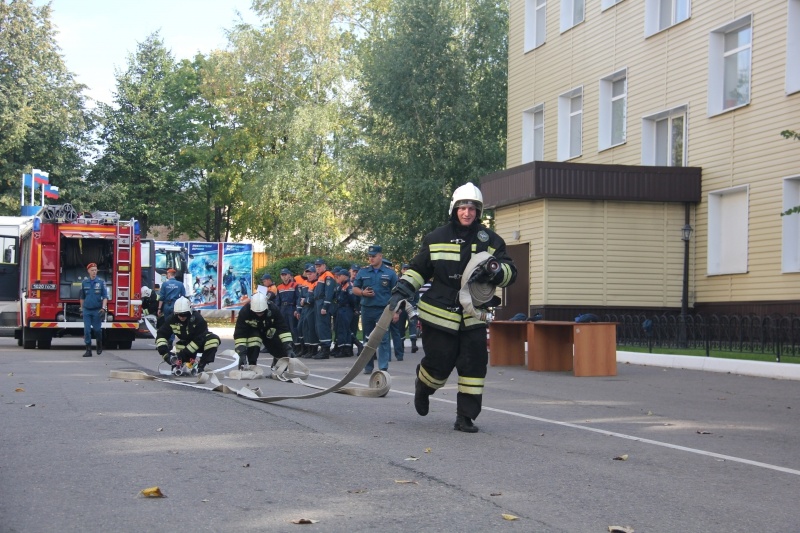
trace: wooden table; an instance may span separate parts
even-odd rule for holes
[[[564,321],[541,321],[536,322],[522,321],[494,321],[489,323],[490,347],[490,366],[497,366],[525,365],[525,351],[524,342],[528,342],[528,352],[527,365],[529,370],[540,371],[572,371],[575,376],[616,376],[616,323],[609,322],[579,323]]]

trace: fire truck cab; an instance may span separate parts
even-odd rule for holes
[[[47,207],[36,217],[0,217],[0,239],[13,248],[2,268],[8,266],[10,274],[16,274],[16,294],[2,294],[0,324],[9,326],[9,314],[15,314],[14,336],[25,349],[50,348],[53,337],[83,334],[83,321],[80,306],[81,284],[88,276],[86,265],[96,263],[98,267],[98,277],[106,283],[108,295],[108,312],[103,325],[103,345],[112,349],[129,349],[133,343],[141,314],[141,257],[139,224],[135,220],[121,221],[115,212],[94,212],[90,214],[78,214],[68,205]],[[11,228],[11,223],[17,223],[16,236]],[[12,304],[16,312],[11,311]]]

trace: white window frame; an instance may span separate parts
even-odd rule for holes
[[[610,8],[623,1],[624,0],[601,0],[601,11],[604,11]]]
[[[645,38],[672,27],[682,22],[691,18],[691,0],[645,0]],[[662,21],[663,7],[669,7],[670,17],[668,21]],[[685,6],[684,12],[679,11],[680,6]]]
[[[709,41],[708,106],[708,116],[713,116],[740,108],[749,105],[752,95],[752,71],[753,19],[752,14],[748,14],[736,20],[711,31]],[[741,52],[745,50],[749,50],[749,72],[748,97],[746,101],[739,104],[726,106],[724,91],[725,56]],[[738,30],[746,26],[750,26],[750,41],[748,45],[726,53],[724,49],[725,34]]]
[[[788,0],[787,35],[786,70],[785,88],[786,94],[791,94],[800,91],[800,49],[800,0]]]
[[[668,120],[668,138],[672,139],[673,119],[680,116],[683,116],[683,135],[682,166],[688,166],[688,104],[679,106],[643,117],[642,122],[642,165],[654,166],[657,165],[657,123],[663,120]],[[668,166],[675,166],[671,164],[673,147],[670,141],[668,145],[669,152],[667,156]]]
[[[560,32],[563,33],[579,24],[585,20],[586,4],[586,0],[561,0],[560,23]],[[581,15],[579,19],[576,19],[575,9],[576,5],[582,5]]]
[[[628,82],[627,69],[625,68],[600,79],[599,92],[599,115],[598,148],[600,151],[624,144],[626,143],[627,121],[627,84]],[[623,108],[622,139],[615,142],[613,139],[613,128],[614,124],[613,109],[614,103],[620,100],[623,100]],[[613,87],[614,83],[623,79],[625,83],[625,90],[623,94],[615,96],[613,94]]]
[[[528,52],[544,44],[546,40],[546,16],[547,0],[525,0],[525,21],[524,44],[524,52]]]
[[[558,96],[558,138],[557,157],[559,161],[564,161],[582,156],[582,142],[583,110],[584,106],[583,95],[583,86],[578,86]],[[572,155],[571,137],[571,127],[572,119],[577,116],[580,120],[579,144],[576,155]],[[581,110],[577,112],[571,112],[571,106],[572,98],[581,97]]]
[[[800,213],[782,216],[782,273],[800,272]],[[783,211],[786,211],[796,206],[800,205],[800,176],[792,176],[783,179]]]
[[[522,145],[522,164],[526,163],[544,160],[544,118],[545,106],[543,102],[523,112]],[[541,120],[537,122],[537,115]]]
[[[745,185],[711,192],[708,196],[708,214],[707,275],[723,275],[747,273],[748,237],[749,186]]]

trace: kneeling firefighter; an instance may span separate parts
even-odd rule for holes
[[[216,334],[209,332],[207,323],[198,310],[193,312],[189,300],[185,297],[180,297],[175,301],[173,312],[157,330],[156,347],[163,360],[172,366],[180,368],[184,364],[194,359],[198,372],[203,372],[207,364],[213,362],[221,339]],[[170,354],[170,338],[175,334],[175,342],[176,354]],[[200,359],[196,357],[201,353]]]
[[[234,330],[234,338],[235,350],[239,357],[239,368],[243,369],[251,365],[256,365],[262,344],[266,347],[273,356],[272,367],[280,357],[296,357],[293,349],[291,332],[287,323],[274,303],[268,301],[266,296],[261,293],[255,293],[251,298],[249,302],[243,306],[239,312]]]
[[[474,434],[479,428],[472,423],[481,411],[483,389],[488,361],[487,324],[491,316],[486,308],[498,305],[500,299],[493,296],[496,287],[507,287],[515,281],[517,270],[507,252],[504,239],[480,223],[483,206],[482,192],[470,182],[454,190],[449,209],[450,221],[424,237],[421,248],[395,287],[389,304],[394,311],[405,300],[413,300],[421,286],[432,279],[430,287],[422,296],[417,308],[425,332],[422,341],[425,354],[417,368],[414,406],[419,415],[426,416],[429,410],[429,397],[444,385],[454,368],[458,373],[457,416],[453,429]],[[477,301],[472,293],[479,292],[485,297]]]

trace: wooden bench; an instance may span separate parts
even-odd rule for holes
[[[565,321],[550,321],[542,320],[537,322],[523,321],[494,321],[489,324],[490,348],[489,362],[491,366],[504,366],[525,365],[525,342],[528,342],[527,365],[529,370],[538,371],[572,371],[575,376],[616,376],[616,323],[609,322],[580,323]]]

